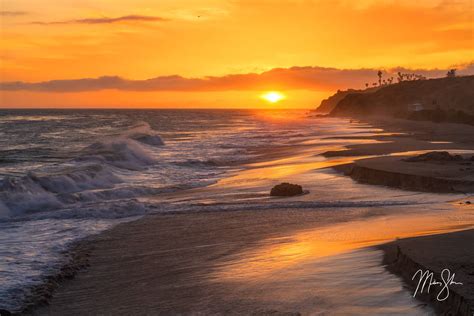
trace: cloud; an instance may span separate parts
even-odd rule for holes
[[[167,21],[167,19],[161,17],[155,16],[131,15],[122,16],[113,18],[107,17],[95,18],[73,19],[75,20],[55,21],[47,22],[37,21],[31,22],[31,24],[42,25],[47,25],[70,24],[109,24],[123,22],[134,22],[132,21],[141,22],[158,22]]]
[[[55,80],[31,83],[19,81],[15,82],[4,82],[0,84],[0,90],[7,91],[31,91],[54,92],[77,92],[94,91],[110,89],[125,91],[215,91],[280,89],[285,90],[305,90],[324,91],[340,89],[365,87],[365,83],[377,82],[377,69],[344,69],[317,67],[292,67],[290,68],[277,68],[262,73],[234,74],[217,77],[187,78],[180,76],[162,76],[144,80],[130,80],[115,76],[105,76],[97,78],[89,78],[69,80]],[[397,72],[421,74],[429,78],[444,77],[448,69],[408,69],[400,67],[384,70],[383,78],[396,77]],[[474,75],[474,63],[457,66],[459,75]]]
[[[0,11],[0,16],[7,17],[11,17],[27,15],[28,13],[25,11]]]

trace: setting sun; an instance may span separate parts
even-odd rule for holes
[[[285,97],[282,93],[274,91],[270,91],[262,95],[261,97],[267,101],[271,103],[275,103],[285,98]]]

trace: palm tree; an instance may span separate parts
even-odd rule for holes
[[[404,75],[400,72],[397,73],[398,77],[398,79],[397,77],[398,82],[402,82],[404,77]]]
[[[378,82],[379,80],[379,86],[381,86],[382,82],[382,77],[383,73],[379,70],[377,74],[379,78]]]

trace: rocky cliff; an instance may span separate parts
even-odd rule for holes
[[[329,113],[336,107],[338,103],[348,95],[351,94],[356,94],[370,93],[375,91],[379,88],[368,88],[370,89],[363,90],[349,89],[344,91],[340,90],[337,91],[337,93],[331,96],[326,99],[322,100],[319,106],[315,111],[319,113]]]
[[[457,116],[462,117],[466,115],[470,116],[474,115],[474,76],[463,76],[465,77],[446,78],[411,81],[407,81],[382,87],[372,92],[356,92],[334,95],[331,100],[336,100],[340,98],[334,108],[330,113],[333,116],[387,115],[409,118],[414,115],[414,119],[422,119],[425,117],[436,116],[443,120],[443,116]],[[331,98],[326,100],[329,104]],[[468,117],[468,121],[472,118]]]

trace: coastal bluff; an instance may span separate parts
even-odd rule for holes
[[[371,115],[397,117],[407,119],[474,124],[474,76],[462,76],[464,77],[445,78],[422,80],[406,81],[381,87],[376,89],[340,91],[331,97],[323,101],[316,112],[325,112],[332,116],[349,116],[354,117]]]
[[[369,88],[371,89],[361,90],[353,89],[343,90],[339,90],[333,95],[321,101],[321,103],[319,107],[317,107],[315,111],[318,113],[330,113],[337,105],[337,104],[347,96],[351,94],[358,94],[371,93],[377,90],[379,88]]]

